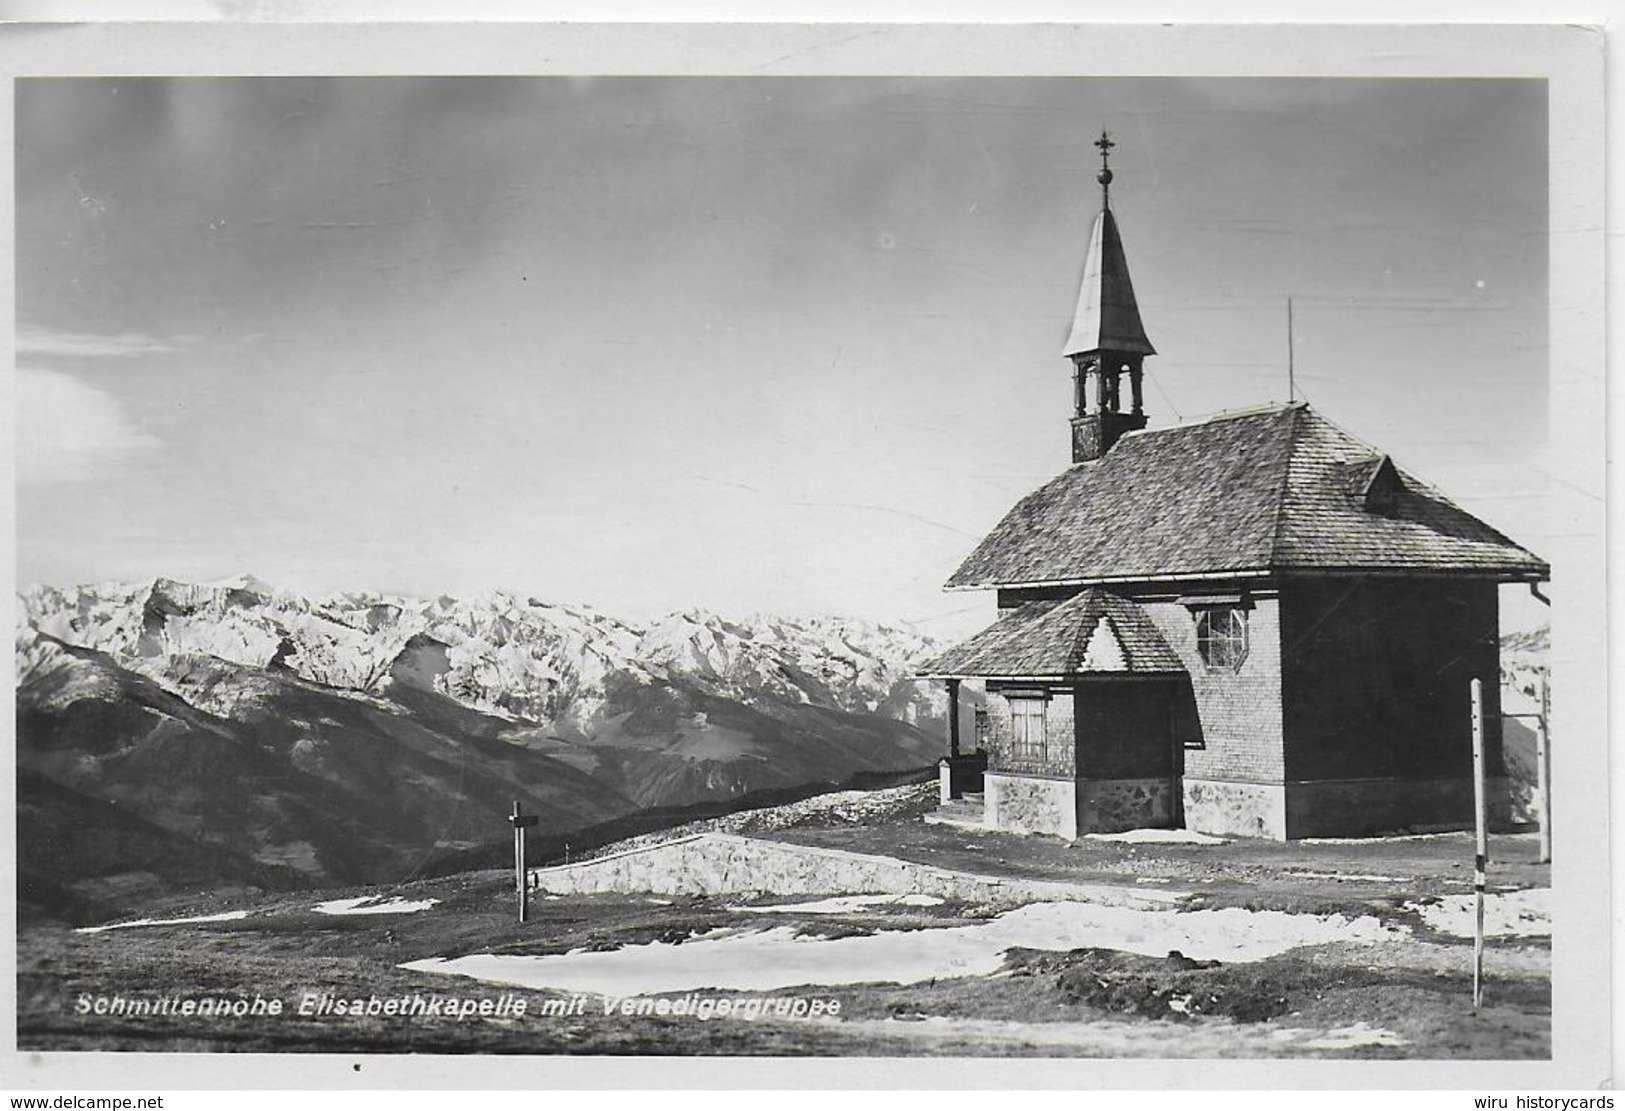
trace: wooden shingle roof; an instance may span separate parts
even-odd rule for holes
[[[1057,679],[1080,675],[1148,675],[1184,673],[1184,666],[1140,605],[1096,587],[1066,599],[1029,602],[1004,615],[983,631],[921,665],[917,674],[931,678],[992,678]]]
[[[1395,468],[1400,484],[1377,503],[1363,496],[1352,476],[1374,475],[1384,459],[1380,452],[1337,427],[1302,402],[1126,435],[1101,459],[1075,465],[1021,500],[966,559],[947,584],[949,589],[1105,582],[1304,569],[1470,573],[1509,581],[1549,579],[1549,565],[1423,483]]]

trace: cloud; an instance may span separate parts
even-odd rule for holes
[[[137,461],[159,448],[159,441],[136,426],[113,397],[66,374],[50,370],[18,368],[15,381],[16,457],[18,482],[40,484],[89,478]]]
[[[130,358],[148,355],[173,353],[181,348],[177,342],[135,332],[126,332],[114,335],[68,332],[22,326],[17,334],[17,353],[19,358]]]

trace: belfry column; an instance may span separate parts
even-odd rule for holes
[[[1102,164],[1096,178],[1102,188],[1102,208],[1095,221],[1089,243],[1075,316],[1063,353],[1083,378],[1090,372],[1095,376],[1095,407],[1087,410],[1087,389],[1078,389],[1073,418],[1073,463],[1091,462],[1107,454],[1123,434],[1145,427],[1142,380],[1144,358],[1155,353],[1143,329],[1117,225],[1109,204],[1109,189],[1114,177],[1108,161],[1115,144],[1107,133],[1094,143],[1101,152]],[[1132,411],[1123,412],[1121,380],[1126,371],[1132,396]]]

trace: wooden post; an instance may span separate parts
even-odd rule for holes
[[[959,696],[961,679],[951,678],[946,681],[949,703],[948,712],[949,756],[956,759],[960,754],[960,729]]]
[[[1471,708],[1475,833],[1475,871],[1474,875],[1475,917],[1473,985],[1473,1011],[1477,1014],[1482,1000],[1484,944],[1484,913],[1487,861],[1486,799],[1482,681],[1476,678],[1471,681]]]
[[[518,825],[516,820],[514,826],[514,852],[516,893],[520,898],[520,921],[525,921],[528,885],[526,881],[526,862],[525,858],[526,840],[524,829]],[[516,811],[514,818],[519,816]]]
[[[516,799],[513,804],[513,810],[509,818],[514,830],[514,856],[516,887],[518,902],[518,922],[525,923],[528,917],[528,879],[526,863],[526,829],[537,824],[538,820],[536,816],[523,814],[520,802]]]
[[[1540,812],[1539,863],[1550,863],[1552,851],[1551,800],[1549,756],[1549,717],[1550,707],[1549,674],[1542,671],[1540,679],[1540,708],[1537,723],[1537,782]]]

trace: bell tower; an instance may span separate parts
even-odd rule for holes
[[[1109,206],[1109,190],[1113,177],[1108,161],[1114,142],[1105,131],[1094,144],[1101,152],[1102,166],[1096,177],[1102,188],[1102,208],[1093,226],[1074,320],[1063,353],[1074,365],[1075,411],[1071,421],[1074,464],[1102,458],[1124,433],[1146,427],[1147,419],[1143,409],[1143,359],[1156,352],[1144,333],[1117,225]],[[1121,386],[1126,375],[1130,389],[1130,409],[1124,410]]]

